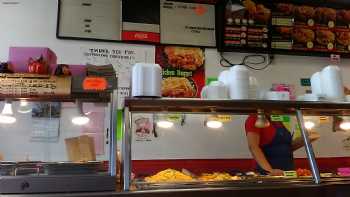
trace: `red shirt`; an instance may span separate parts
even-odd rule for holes
[[[251,132],[252,132],[256,133],[260,135],[260,143],[259,141],[260,146],[264,146],[265,145],[270,144],[275,136],[276,132],[276,127],[283,127],[283,124],[279,122],[269,122],[271,123],[269,127],[265,128],[259,128],[255,127],[255,123],[257,119],[257,115],[253,114],[255,115],[249,115],[245,122],[245,129],[246,133]]]

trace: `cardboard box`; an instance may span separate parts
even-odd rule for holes
[[[96,159],[95,147],[93,138],[88,136],[89,135],[82,135],[82,136],[71,138],[66,138],[65,140],[66,148],[68,155],[68,157],[69,161],[76,162],[80,162],[85,161],[83,162],[90,161],[95,161]]]
[[[19,73],[24,73],[28,72],[28,62],[30,58],[37,59],[41,57],[42,56],[49,67],[49,71],[53,69],[53,68],[57,63],[57,57],[55,53],[51,50],[49,48],[37,47],[10,47],[9,52],[9,61],[13,64],[13,68],[14,72]]]

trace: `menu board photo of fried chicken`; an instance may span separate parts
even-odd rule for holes
[[[205,84],[205,72],[204,67],[205,59],[204,48],[190,47],[166,46],[156,46],[156,61],[162,68],[162,75],[163,79],[162,84],[162,96],[165,97],[188,98],[196,98],[200,97],[200,93],[202,89]]]
[[[271,11],[268,6],[262,3],[262,1],[248,0],[244,0],[239,2],[235,1],[227,1],[225,9],[225,15],[224,38],[224,44],[226,47],[249,48],[254,48],[267,49],[269,46],[269,26],[271,19]]]
[[[331,7],[321,6],[313,4],[295,3],[282,2],[280,3],[274,3],[273,9],[272,20],[273,29],[272,30],[272,48],[277,49],[284,49],[302,51],[340,53],[350,53],[350,33],[349,29],[350,25],[350,9],[342,9]]]

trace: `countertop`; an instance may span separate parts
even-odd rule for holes
[[[90,197],[94,196],[103,197],[111,196],[120,197],[168,197],[192,197],[196,196],[201,197],[217,196],[224,197],[240,196],[244,197],[249,196],[272,196],[295,197],[305,196],[310,197],[346,197],[350,196],[350,182],[330,182],[332,183],[312,184],[306,184],[270,185],[264,185],[252,187],[241,187],[219,188],[186,189],[160,190],[137,191],[129,192],[100,192],[96,193],[92,192],[88,193],[67,193],[45,194],[31,194],[9,195],[0,195],[2,197]]]

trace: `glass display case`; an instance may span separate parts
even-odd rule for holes
[[[322,131],[317,138],[313,138],[314,133],[310,126],[310,119],[314,116],[324,116],[349,115],[350,104],[344,103],[308,102],[291,101],[229,100],[172,99],[133,98],[125,99],[124,115],[124,128],[122,150],[122,166],[124,190],[175,189],[183,189],[217,187],[242,187],[293,184],[319,184],[323,181],[337,181],[347,179],[331,174],[322,167],[319,171],[318,163],[323,160],[318,158],[319,153],[317,149],[322,140]],[[293,170],[284,170],[282,175],[273,175],[259,171],[257,164],[252,157],[244,128],[242,124],[249,114],[256,114],[258,118],[255,123],[259,121],[279,122],[283,119],[288,119],[288,124],[283,126],[289,129],[294,141],[299,141],[298,145],[293,148]],[[313,147],[314,142],[316,146],[316,157]],[[281,159],[279,155],[275,155],[277,159]]]
[[[65,95],[0,95],[1,102],[0,127],[0,193],[42,193],[65,192],[108,191],[115,191],[116,185],[116,158],[115,137],[114,133],[116,113],[115,108],[116,99],[113,95],[115,85],[103,90],[86,91],[81,88],[83,79],[76,80],[72,79],[72,93]]]

